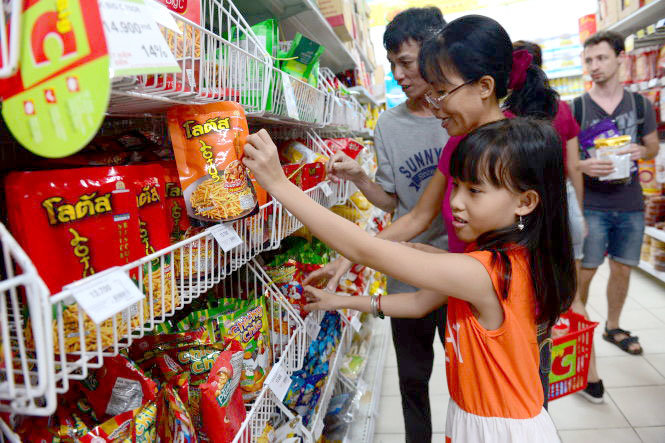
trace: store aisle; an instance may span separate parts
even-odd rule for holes
[[[665,443],[665,345],[665,284],[640,271],[635,271],[632,277],[628,297],[622,316],[621,326],[639,336],[646,353],[641,356],[630,356],[602,339],[601,334],[607,310],[605,291],[610,268],[605,264],[599,271],[593,282],[588,306],[592,320],[599,322],[594,340],[598,359],[599,371],[606,388],[605,405],[593,405],[575,393],[551,403],[550,412],[564,443],[580,443],[592,441],[602,441],[608,443]],[[374,443],[391,443],[404,442],[404,424],[402,416],[394,348],[391,343],[388,351],[384,371],[379,414]],[[435,365],[430,386],[432,406],[434,442],[444,442],[445,416],[449,398],[445,380],[443,348],[438,339],[435,343]]]

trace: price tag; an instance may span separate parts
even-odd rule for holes
[[[364,392],[367,390],[368,386],[367,382],[364,379],[360,378],[357,383],[357,391],[365,393]]]
[[[273,367],[266,379],[266,383],[280,401],[284,401],[283,400],[286,394],[291,383],[291,379],[282,366],[281,362],[277,362]]]
[[[655,25],[652,24],[647,27],[647,35],[650,35],[655,33],[656,31],[656,29]]]
[[[208,229],[208,230],[215,239],[224,252],[228,252],[232,250],[243,243],[243,242],[231,224],[222,224],[220,223]]]
[[[637,38],[640,39],[641,39],[645,37],[645,30],[643,29],[641,29],[637,31]]]
[[[652,88],[657,86],[659,81],[660,80],[656,78],[652,78],[648,83],[648,88]]]
[[[179,72],[180,68],[154,19],[153,8],[146,5],[143,0],[98,0],[111,63],[111,77],[157,73]]]
[[[330,186],[327,181],[321,183],[321,188],[323,192],[326,197],[330,197],[333,193],[332,188],[331,190]]]
[[[144,295],[132,281],[126,273],[119,269],[110,272],[93,280],[91,283],[80,286],[73,289],[73,295],[76,301],[90,318],[98,325],[132,305],[144,299]]]
[[[359,315],[355,315],[351,320],[350,323],[353,328],[356,332],[360,332],[362,325],[361,320],[360,322],[360,317]]]
[[[299,117],[296,99],[293,87],[291,83],[290,76],[282,72],[282,83],[284,92],[284,96],[287,110],[287,115],[294,119],[299,119]]]
[[[313,431],[313,436],[315,441],[319,439],[319,438],[322,434],[324,427],[324,425],[323,418],[320,418],[316,423],[314,426]]]
[[[169,9],[157,0],[146,0],[146,5],[150,11],[154,19],[159,25],[163,26],[179,35],[183,34],[182,30],[178,26]]]
[[[320,331],[321,327],[319,323],[316,320],[313,314],[310,314],[305,320],[305,327],[307,335],[313,339],[316,339]]]

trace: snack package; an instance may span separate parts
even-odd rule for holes
[[[244,399],[249,400],[255,397],[261,389],[272,364],[271,348],[269,338],[269,326],[264,299],[238,300],[238,310],[218,318],[220,332],[225,340],[237,340],[243,348],[244,356],[240,385],[244,393]]]
[[[294,184],[304,191],[314,187],[325,180],[326,172],[324,163],[314,162],[315,163],[290,164],[282,165],[283,170],[287,178]]]
[[[290,260],[281,266],[275,267],[267,267],[266,272],[271,279],[280,290],[284,296],[298,311],[303,319],[309,314],[303,309],[306,303],[306,299],[303,295],[303,288],[301,283],[295,280],[295,276],[297,269],[296,264],[294,260]]]
[[[334,152],[341,150],[347,155],[353,159],[355,159],[358,155],[364,148],[364,146],[353,139],[349,138],[336,138],[332,139],[325,139],[324,141],[328,148]]]
[[[151,443],[156,442],[157,438],[156,432],[157,404],[154,402],[149,402],[142,407],[136,414],[131,425],[131,441],[135,443]]]
[[[169,386],[164,386],[160,392],[157,407],[157,432],[159,441],[166,442],[195,443],[198,441],[194,427],[186,406],[177,394],[174,388]]]
[[[141,257],[143,249],[139,241],[138,211],[132,190],[130,166],[116,167],[96,167],[75,169],[9,173],[5,181],[5,192],[10,230],[32,260],[52,294],[58,293],[65,285],[113,266],[123,265]]]
[[[288,140],[288,141],[281,143],[279,148],[280,160],[284,163],[290,163],[302,165],[302,164],[319,162],[325,164],[329,159],[325,156],[315,152],[304,144],[301,140]]]
[[[199,328],[199,329],[186,332],[180,332],[169,334],[149,335],[135,340],[128,351],[130,358],[140,364],[153,358],[164,352],[167,349],[192,346],[212,345],[215,342],[214,337],[210,336],[206,328]]]
[[[239,343],[235,340],[230,343],[229,348],[220,354],[210,372],[207,382],[200,387],[201,393],[201,412],[205,431],[210,441],[214,443],[225,443],[233,440],[240,428],[246,415],[241,389],[238,389],[242,372],[243,350]]]
[[[630,154],[621,153],[631,145],[631,136],[620,136],[611,138],[597,139],[594,142],[596,149],[596,157],[600,159],[612,160],[616,171],[604,177],[598,177],[602,181],[624,181],[630,179],[631,168],[633,164]]]
[[[167,227],[170,237],[172,243],[180,242],[190,225],[184,200],[177,167],[175,161],[165,161],[161,163],[164,172],[165,192],[165,208],[167,215],[168,222]]]
[[[242,163],[243,150],[248,132],[247,122],[242,106],[234,102],[217,102],[205,105],[179,106],[170,109],[168,113],[169,131],[174,149],[187,212],[190,217],[207,222],[214,223],[236,220],[252,214],[257,208],[257,198],[246,168]]]
[[[131,438],[132,434],[131,430],[134,418],[140,409],[128,411],[113,417],[102,424],[93,429],[77,441],[81,443],[116,443],[120,442],[124,443],[132,442]]]
[[[579,133],[578,137],[580,145],[580,147],[585,154],[585,158],[592,158],[594,155],[594,144],[596,139],[617,137],[621,136],[614,121],[610,119],[604,119],[590,126]]]
[[[302,80],[307,80],[310,76],[321,56],[325,51],[325,47],[305,37],[297,32],[285,57],[286,59],[281,64],[281,69],[285,72],[293,76]]]
[[[104,418],[118,415],[139,408],[146,403],[155,400],[157,389],[156,384],[144,374],[140,368],[133,362],[121,355],[105,358],[104,366],[90,374],[87,378],[80,383],[80,387],[86,396],[97,417]]]

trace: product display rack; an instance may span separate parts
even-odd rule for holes
[[[638,267],[649,274],[663,282],[665,282],[665,272],[662,272],[655,269],[652,264],[646,261],[641,260]],[[646,235],[661,242],[665,242],[665,231],[648,226],[645,229],[645,235]]]
[[[606,30],[620,33],[626,36],[639,30],[655,23],[665,16],[665,0],[656,0],[642,7],[630,15],[607,27]]]
[[[261,207],[257,214],[231,224],[243,241],[241,246],[226,252],[214,239],[214,227],[126,265],[109,269],[65,286],[61,292],[51,295],[29,259],[4,227],[0,225],[3,250],[4,273],[0,275],[0,305],[3,365],[0,369],[0,412],[10,413],[9,423],[0,420],[0,436],[10,441],[18,441],[10,423],[14,415],[43,416],[52,414],[58,406],[57,396],[68,392],[73,381],[83,380],[94,370],[103,366],[104,359],[116,355],[191,303],[215,285],[242,285],[255,289],[255,296],[264,294],[270,311],[286,317],[291,334],[287,343],[273,343],[273,364],[281,364],[289,374],[300,368],[311,338],[307,336],[304,322],[255,260],[258,254],[278,248],[283,240],[302,227],[302,223],[277,202],[273,201]],[[333,155],[319,136],[327,132],[346,137],[372,135],[364,129],[365,111],[354,97],[341,95],[334,86],[332,70],[323,68],[317,88],[275,68],[272,59],[262,48],[237,5],[228,0],[202,0],[202,24],[195,23],[173,12],[169,12],[182,32],[172,50],[180,68],[180,72],[113,78],[108,116],[129,118],[160,117],[174,105],[235,101],[243,105],[250,126],[270,125],[275,137],[301,137],[310,149],[328,156]],[[97,326],[76,301],[76,294],[92,287],[113,273],[129,274],[145,297]],[[357,65],[311,0],[300,1],[281,17],[289,30],[311,36],[305,22],[327,48],[321,64],[337,71]],[[255,441],[277,408],[287,417],[292,414],[265,385],[253,403],[246,404],[247,417],[234,441]],[[301,430],[307,441],[317,441],[323,429],[323,420],[338,377],[339,367],[353,335],[347,321],[342,323],[342,336],[310,427]],[[306,191],[311,198],[328,208],[347,202],[351,188],[347,182],[334,183],[326,181]],[[150,263],[159,263],[159,272],[143,274]],[[162,28],[165,39],[173,38],[172,31]],[[304,14],[290,15],[295,11],[304,9]]]

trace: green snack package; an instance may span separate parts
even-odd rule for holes
[[[308,80],[316,64],[325,50],[325,47],[305,37],[301,34],[297,33],[286,56],[287,60],[283,61],[280,68],[285,72],[304,81]]]

